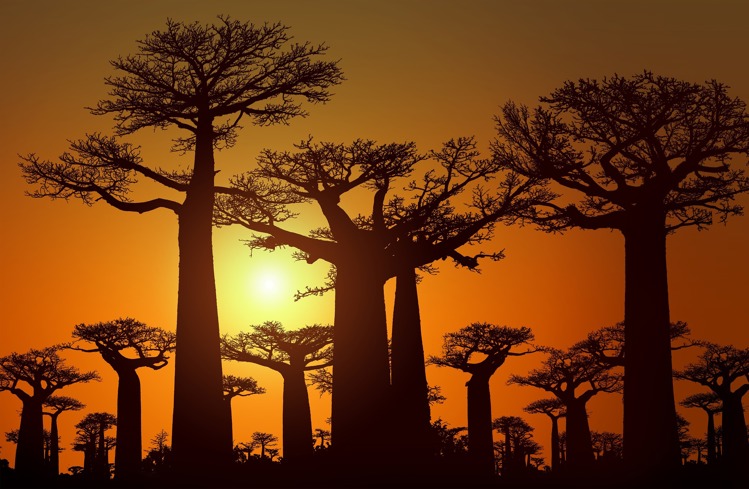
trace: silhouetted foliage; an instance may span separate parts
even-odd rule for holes
[[[493,472],[492,421],[489,382],[490,378],[508,357],[525,355],[539,350],[529,344],[534,335],[528,327],[515,328],[484,323],[473,323],[455,332],[445,334],[441,357],[431,356],[428,361],[434,365],[451,367],[472,374],[467,383],[469,451],[476,471],[487,476]],[[524,346],[528,348],[518,351],[517,348]]]
[[[171,468],[171,448],[168,443],[168,433],[163,429],[151,439],[151,444],[145,458],[143,460],[143,468],[146,473],[157,473],[166,471]]]
[[[233,336],[223,335],[221,343],[221,354],[224,359],[254,363],[274,370],[280,373],[284,380],[283,407],[283,447],[284,459],[291,463],[308,462],[313,452],[313,447],[309,442],[312,430],[309,400],[305,376],[306,372],[327,368],[332,364],[333,348],[333,328],[329,326],[313,325],[290,331],[285,330],[280,323],[269,321],[260,325],[252,325],[252,332],[241,332]]]
[[[258,126],[289,122],[292,118],[306,115],[301,102],[320,103],[329,100],[331,87],[344,80],[336,62],[318,61],[328,47],[306,43],[292,43],[287,27],[279,23],[256,25],[224,16],[214,26],[168,20],[165,30],[155,31],[139,42],[137,54],[120,57],[110,63],[119,75],[105,78],[110,98],[98,102],[91,112],[96,115],[114,115],[116,138],[93,133],[71,144],[71,151],[62,155],[58,164],[31,154],[22,158],[21,168],[28,183],[36,186],[31,197],[78,198],[90,205],[99,199],[121,210],[143,213],[158,209],[169,209],[179,216],[178,240],[180,256],[177,330],[181,361],[175,365],[174,441],[175,461],[187,471],[227,464],[231,458],[231,431],[221,397],[221,362],[219,354],[219,331],[212,252],[212,217],[215,187],[214,149],[233,146],[243,118]],[[141,129],[177,127],[188,135],[175,138],[173,151],[194,151],[194,164],[186,170],[171,171],[144,164],[138,148],[120,139]],[[185,195],[183,202],[162,197],[136,202],[130,197],[140,178]],[[211,420],[212,429],[195,429]]]
[[[8,391],[20,399],[22,403],[21,419],[14,467],[19,473],[32,479],[38,479],[45,474],[43,426],[43,407],[45,402],[58,390],[70,385],[99,379],[98,373],[92,371],[82,372],[74,367],[66,365],[58,353],[62,348],[61,344],[41,349],[32,349],[23,354],[15,353],[0,358],[0,391]]]
[[[157,370],[166,366],[171,352],[175,350],[176,334],[156,327],[149,326],[132,318],[119,318],[111,321],[76,325],[72,334],[76,341],[69,347],[75,350],[99,354],[118,374],[117,413],[117,449],[115,453],[115,474],[118,479],[130,478],[140,472],[142,455],[141,390],[137,369],[145,367]],[[82,347],[82,343],[94,344],[94,348]]]
[[[536,442],[532,440],[532,432],[534,428],[521,418],[516,416],[503,416],[493,420],[491,427],[503,436],[500,464],[500,473],[503,477],[516,476],[521,475],[530,464],[530,457],[539,451],[540,447]]]
[[[62,412],[69,411],[76,411],[84,408],[85,404],[71,397],[53,395],[44,400],[43,407],[52,411],[43,411],[43,415],[47,415],[51,418],[50,427],[50,441],[51,439],[49,466],[49,473],[55,477],[60,473],[59,462],[59,450],[60,452],[59,441],[58,419]]]
[[[705,342],[705,350],[699,357],[698,361],[687,365],[684,369],[674,372],[675,378],[694,382],[709,388],[721,401],[722,424],[724,428],[724,457],[728,464],[735,468],[743,468],[749,456],[749,443],[742,399],[749,390],[749,348],[739,349],[730,345],[726,346]]]
[[[592,446],[597,462],[610,466],[623,458],[623,439],[622,434],[605,431],[601,432],[593,431],[591,433]]]
[[[555,395],[565,406],[566,414],[567,452],[566,460],[568,469],[577,472],[582,472],[590,467],[594,459],[586,405],[591,398],[600,392],[617,392],[621,390],[621,375],[611,372],[610,367],[603,365],[592,356],[572,350],[566,352],[558,349],[549,349],[549,356],[543,363],[542,368],[532,370],[525,376],[512,375],[508,383],[540,388]],[[580,393],[576,391],[581,388],[586,389]]]
[[[729,96],[726,86],[714,80],[699,85],[646,72],[628,78],[617,75],[600,80],[586,79],[570,81],[541,100],[543,105],[533,110],[508,101],[496,119],[499,137],[493,144],[494,157],[519,174],[541,180],[546,188],[564,188],[564,201],[546,202],[528,209],[522,217],[550,232],[572,228],[591,229],[617,229],[625,238],[625,341],[627,345],[624,414],[625,457],[633,474],[658,477],[664,467],[679,467],[679,453],[673,392],[669,327],[670,323],[666,259],[666,236],[684,226],[708,227],[715,216],[722,221],[743,211],[733,198],[749,189],[749,182],[743,170],[731,165],[731,157],[749,151],[749,122],[743,101]]]

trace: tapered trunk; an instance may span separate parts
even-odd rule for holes
[[[711,464],[715,462],[717,457],[716,448],[716,437],[714,421],[714,412],[711,410],[707,410],[708,419],[707,424],[707,463]]]
[[[100,480],[108,480],[110,475],[109,466],[108,450],[107,450],[105,433],[106,429],[105,424],[101,423],[99,427],[98,434],[97,448],[94,465],[94,476]]]
[[[119,376],[117,406],[116,448],[115,457],[115,477],[120,480],[131,478],[140,472],[142,447],[141,410],[141,391],[139,378],[135,369],[125,366],[116,370]]]
[[[402,440],[401,447],[409,456],[408,464],[415,466],[428,460],[433,450],[431,444],[430,411],[421,328],[419,305],[415,269],[408,267],[397,274],[392,328],[391,367],[393,402],[393,428],[398,439]]]
[[[222,397],[222,371],[219,345],[220,341],[212,249],[212,215],[214,200],[214,167],[211,126],[200,120],[196,141],[194,171],[186,197],[179,214],[179,281],[177,315],[173,425],[173,451],[175,466],[181,474],[193,474],[196,470],[208,473],[224,468],[231,461],[232,447],[231,429]]]
[[[21,415],[21,419],[18,436],[15,459],[15,469],[25,477],[31,477],[36,478],[43,473],[45,464],[44,455],[43,412],[42,402],[40,399],[30,398],[24,400]]]
[[[565,401],[566,409],[567,459],[567,467],[569,471],[578,472],[582,472],[590,468],[595,459],[586,409],[585,403],[579,399]]]
[[[725,396],[721,396],[722,406],[723,450],[723,456],[726,463],[729,467],[736,468],[745,468],[747,463],[749,463],[749,445],[747,441],[747,428],[745,420],[741,397],[734,394],[730,394]]]
[[[560,445],[558,423],[558,417],[554,416],[550,416],[552,422],[551,433],[551,468],[552,472],[558,472],[559,468],[560,460]]]
[[[55,476],[59,475],[59,441],[58,418],[62,411],[58,411],[50,415],[50,446],[49,469],[50,475]]]
[[[384,281],[376,264],[371,262],[359,263],[351,261],[346,263],[337,263],[334,333],[334,346],[332,406],[331,447],[340,471],[348,472],[380,467],[390,443],[388,413],[389,415],[390,376],[388,356],[386,315],[383,289]]]
[[[493,473],[493,448],[491,404],[489,382],[490,377],[474,374],[467,383],[467,398],[468,438],[469,452],[476,475],[489,476]],[[507,452],[504,457],[509,460]]]
[[[290,369],[284,375],[282,418],[283,442],[283,454],[284,460],[291,464],[300,465],[309,462],[313,454],[312,426],[308,393],[303,367]]]
[[[624,232],[625,244],[625,377],[623,402],[624,412],[623,434],[624,438],[624,458],[632,475],[636,477],[657,477],[665,470],[679,467],[680,455],[674,398],[669,328],[670,322],[666,254],[665,211],[650,208],[640,210]]]

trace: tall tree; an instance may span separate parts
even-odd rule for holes
[[[730,466],[743,469],[749,457],[749,443],[742,399],[749,390],[749,348],[740,349],[729,345],[725,346],[712,343],[705,343],[705,350],[699,357],[698,361],[687,365],[684,369],[674,372],[675,378],[694,382],[707,387],[718,396],[722,404],[721,412],[724,438],[723,443],[723,456]]]
[[[551,393],[564,404],[566,412],[567,454],[566,458],[567,466],[570,470],[580,472],[588,469],[594,460],[586,404],[592,397],[601,392],[617,392],[621,390],[621,375],[610,372],[609,367],[600,364],[594,357],[572,350],[566,352],[558,349],[551,349],[541,368],[532,370],[525,376],[512,375],[507,383],[536,387]],[[576,392],[581,388],[585,388],[583,392]]]
[[[73,397],[53,395],[44,400],[43,407],[52,411],[43,411],[43,415],[47,415],[51,418],[50,429],[50,435],[51,445],[50,450],[49,471],[51,475],[56,476],[60,473],[59,468],[59,440],[58,419],[61,414],[66,411],[75,411],[83,409],[85,405]]]
[[[72,335],[76,342],[69,347],[75,350],[99,354],[114,370],[118,376],[117,409],[117,428],[116,432],[117,448],[115,455],[115,476],[119,479],[126,479],[138,474],[141,470],[142,445],[141,402],[141,386],[137,369],[145,367],[157,370],[167,366],[169,355],[175,349],[175,334],[156,327],[149,326],[132,318],[119,318],[111,321],[88,324],[79,324],[75,326]],[[82,343],[93,344],[93,349],[82,345]]]
[[[44,472],[43,405],[58,390],[73,384],[99,380],[99,375],[95,371],[83,372],[74,367],[66,365],[58,353],[63,348],[62,344],[40,349],[32,349],[23,354],[15,353],[0,358],[0,391],[8,391],[18,397],[22,403],[21,420],[15,459],[15,469],[25,477],[39,478]]]
[[[226,335],[221,338],[221,354],[224,359],[255,363],[279,372],[284,379],[282,416],[283,434],[283,456],[286,461],[297,464],[309,462],[313,452],[313,446],[310,442],[312,431],[311,415],[305,373],[325,368],[332,364],[333,350],[333,326],[310,325],[296,330],[286,331],[279,322],[269,321],[260,325],[252,325],[252,332],[241,332],[233,336]]]
[[[707,463],[712,465],[716,460],[716,437],[714,415],[722,409],[722,404],[719,396],[713,392],[707,393],[699,393],[691,395],[680,402],[681,405],[688,408],[699,408],[705,411],[707,415],[707,431],[706,435]]]
[[[138,54],[118,58],[110,63],[121,75],[106,77],[110,98],[99,102],[91,111],[96,115],[115,115],[117,136],[126,136],[144,128],[177,128],[186,134],[176,139],[173,150],[194,152],[194,162],[187,171],[168,171],[144,163],[137,148],[117,138],[94,134],[72,143],[71,152],[62,155],[59,163],[44,161],[33,154],[24,157],[21,166],[27,181],[37,187],[30,195],[37,197],[66,198],[77,197],[89,205],[100,199],[120,210],[142,213],[160,209],[172,210],[178,217],[179,270],[177,316],[178,357],[175,366],[175,390],[173,438],[175,461],[184,471],[230,463],[232,450],[230,427],[222,401],[222,381],[212,244],[212,221],[216,168],[214,150],[233,146],[243,117],[260,126],[287,122],[306,113],[301,102],[319,103],[329,100],[330,88],[344,79],[336,62],[316,60],[328,50],[324,45],[292,43],[287,27],[279,23],[256,25],[221,16],[215,25],[167,21],[166,30],[151,33],[138,43]],[[129,195],[139,177],[185,196],[181,202],[166,197],[134,202]]]
[[[534,428],[521,418],[516,416],[503,416],[493,420],[492,427],[504,437],[502,455],[501,473],[502,477],[515,476],[527,465],[526,458],[539,449],[532,440],[532,432]]]
[[[245,397],[253,395],[263,394],[266,392],[264,388],[259,386],[254,378],[250,377],[240,377],[232,375],[228,375],[224,374],[222,378],[223,398],[225,406],[228,411],[229,419],[232,420],[232,400],[236,397]]]
[[[539,350],[529,344],[535,338],[528,327],[515,328],[484,323],[473,323],[455,332],[446,334],[444,338],[441,356],[430,356],[429,362],[435,365],[455,368],[471,375],[467,383],[468,421],[468,430],[469,452],[477,473],[486,476],[491,475],[494,467],[493,452],[491,401],[489,381],[498,368],[502,366],[508,357],[525,355]],[[516,351],[523,346],[527,349]]]
[[[523,408],[525,412],[532,414],[543,414],[550,418],[552,424],[551,429],[551,468],[552,472],[558,472],[560,463],[560,446],[558,422],[559,418],[566,417],[566,411],[564,403],[559,398],[552,398],[550,399],[541,399],[533,402]]]
[[[412,143],[377,146],[371,141],[356,141],[350,145],[300,143],[296,153],[267,151],[259,161],[259,170],[235,178],[234,185],[243,195],[218,201],[217,221],[222,224],[238,224],[273,237],[259,237],[251,242],[253,247],[270,249],[288,244],[301,250],[299,257],[309,262],[324,258],[336,267],[324,287],[309,288],[298,296],[315,295],[336,289],[336,365],[340,367],[334,381],[338,386],[333,396],[333,445],[344,454],[371,449],[373,457],[384,448],[362,443],[358,428],[359,419],[380,419],[388,397],[397,405],[388,413],[389,423],[402,433],[415,457],[429,452],[430,419],[416,280],[416,268],[431,270],[430,263],[447,258],[473,269],[479,257],[501,258],[501,252],[467,257],[457,249],[464,245],[480,243],[489,238],[495,222],[514,214],[510,211],[522,201],[531,184],[514,174],[505,175],[496,186],[502,192],[488,192],[478,184],[494,177],[498,166],[489,160],[479,158],[474,138],[460,138],[446,142],[440,151],[433,151],[424,156],[417,154]],[[327,218],[328,228],[313,230],[308,237],[279,228],[276,224],[293,216],[284,205],[313,200]],[[392,376],[388,374],[383,284],[392,277],[397,277],[393,319]],[[341,195],[358,188],[372,190],[371,215],[350,216],[340,204]],[[402,193],[391,195],[398,179],[408,177],[424,157],[433,163],[420,181],[410,181]],[[366,382],[377,401],[362,399],[356,386]],[[454,202],[468,203],[464,211],[458,211]],[[536,200],[541,200],[541,192],[536,192]]]
[[[669,332],[670,323],[666,255],[666,236],[683,227],[707,228],[716,217],[722,221],[742,212],[734,197],[749,190],[749,182],[743,170],[731,165],[731,157],[749,151],[749,121],[743,101],[730,97],[726,86],[714,80],[699,85],[646,72],[628,78],[617,75],[601,80],[582,79],[577,82],[570,81],[540,100],[543,105],[532,111],[509,101],[496,119],[499,137],[493,144],[494,156],[516,172],[544,180],[546,185],[564,189],[564,203],[550,202],[534,207],[524,217],[550,231],[569,229],[615,229],[623,234],[625,253],[625,292],[624,309],[625,341],[628,353],[625,359],[624,432],[625,458],[633,475],[658,476],[664,467],[679,467],[679,457]]]

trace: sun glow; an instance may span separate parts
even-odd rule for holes
[[[275,300],[280,299],[282,294],[286,291],[286,281],[283,273],[279,270],[263,270],[251,279],[252,287],[252,292],[267,300]]]

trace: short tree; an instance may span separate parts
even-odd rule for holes
[[[540,100],[544,105],[532,110],[509,102],[503,106],[502,115],[496,118],[499,138],[493,144],[494,156],[514,171],[565,188],[564,202],[549,202],[532,208],[523,217],[550,231],[569,229],[614,229],[623,233],[625,252],[625,285],[624,318],[627,353],[625,360],[624,431],[625,459],[634,475],[659,476],[664,467],[678,467],[679,461],[669,330],[670,323],[666,255],[666,236],[683,227],[707,228],[716,217],[722,221],[742,212],[734,197],[749,190],[749,182],[743,170],[731,165],[731,157],[749,152],[749,122],[743,101],[730,97],[726,86],[714,80],[699,85],[646,72],[628,78],[617,75],[601,80],[584,79],[569,82]]]
[[[533,414],[543,414],[550,418],[552,424],[551,431],[551,469],[553,473],[559,471],[560,457],[560,446],[558,422],[559,418],[566,416],[566,409],[564,404],[559,398],[553,398],[549,399],[541,399],[533,402],[523,408],[526,413]]]
[[[297,330],[286,331],[280,323],[270,321],[260,325],[252,325],[252,332],[242,332],[232,336],[226,335],[222,337],[221,350],[223,359],[255,363],[279,372],[284,380],[282,416],[284,460],[293,463],[308,462],[313,452],[313,447],[309,442],[312,432],[312,427],[309,400],[305,376],[306,372],[313,371],[329,367],[332,363],[333,328],[329,326],[315,325],[306,326]]]
[[[698,361],[687,365],[684,369],[674,372],[675,378],[694,382],[709,388],[721,400],[722,425],[724,429],[723,455],[728,464],[735,468],[743,467],[749,455],[749,441],[747,437],[747,429],[742,402],[742,398],[749,390],[749,348],[739,349],[730,345],[726,346],[710,343],[705,343],[705,350],[699,357]]]
[[[621,375],[610,372],[608,367],[599,363],[594,357],[571,350],[565,351],[550,348],[549,353],[541,368],[532,370],[525,376],[512,375],[507,383],[539,388],[553,394],[564,404],[566,413],[567,451],[566,464],[571,470],[581,472],[589,468],[594,459],[586,405],[591,398],[601,392],[617,392],[621,390]],[[585,388],[583,392],[576,392],[581,388]]]
[[[515,328],[484,323],[473,323],[455,332],[446,334],[444,338],[441,357],[433,356],[428,359],[431,364],[450,367],[461,370],[472,375],[467,383],[469,453],[477,471],[485,476],[490,475],[494,466],[493,459],[491,402],[489,382],[492,376],[508,357],[525,355],[537,351],[530,343],[533,339],[533,334],[528,327]]]
[[[707,431],[706,436],[707,464],[715,463],[717,454],[716,447],[716,435],[714,417],[716,413],[721,411],[722,404],[719,396],[713,392],[707,393],[699,393],[691,395],[680,402],[681,405],[688,408],[699,408],[705,411],[707,415]]]
[[[53,395],[46,399],[42,406],[47,409],[42,413],[49,416],[51,420],[50,427],[50,436],[51,442],[49,468],[50,474],[56,476],[60,473],[59,462],[59,440],[58,419],[61,414],[66,411],[75,411],[83,409],[85,405],[76,399],[66,396]]]
[[[149,326],[132,318],[119,318],[111,321],[76,325],[72,334],[76,341],[69,347],[75,350],[99,354],[114,370],[118,376],[117,409],[117,449],[115,453],[115,476],[119,479],[129,478],[137,474],[141,468],[142,440],[141,407],[141,387],[137,369],[145,367],[157,370],[166,366],[171,352],[175,349],[175,334],[156,327]],[[82,345],[92,344],[93,348]]]
[[[114,415],[104,412],[88,413],[76,426],[77,436],[74,445],[74,449],[84,452],[84,458],[83,473],[96,480],[106,480],[110,479],[109,452],[117,443],[114,438],[106,436],[106,432],[118,423]]]
[[[264,388],[259,386],[254,378],[250,377],[240,377],[232,375],[228,375],[224,374],[222,378],[223,398],[225,406],[229,413],[229,419],[232,420],[232,400],[236,397],[245,397],[253,395],[263,394],[266,392]]]
[[[22,354],[14,353],[0,358],[0,391],[8,391],[18,397],[22,402],[21,421],[19,431],[15,462],[15,469],[24,476],[37,478],[45,473],[44,463],[43,412],[44,403],[59,389],[73,384],[99,380],[98,374],[92,371],[82,372],[74,367],[66,365],[58,353],[62,348],[62,344],[40,349],[32,349]]]

